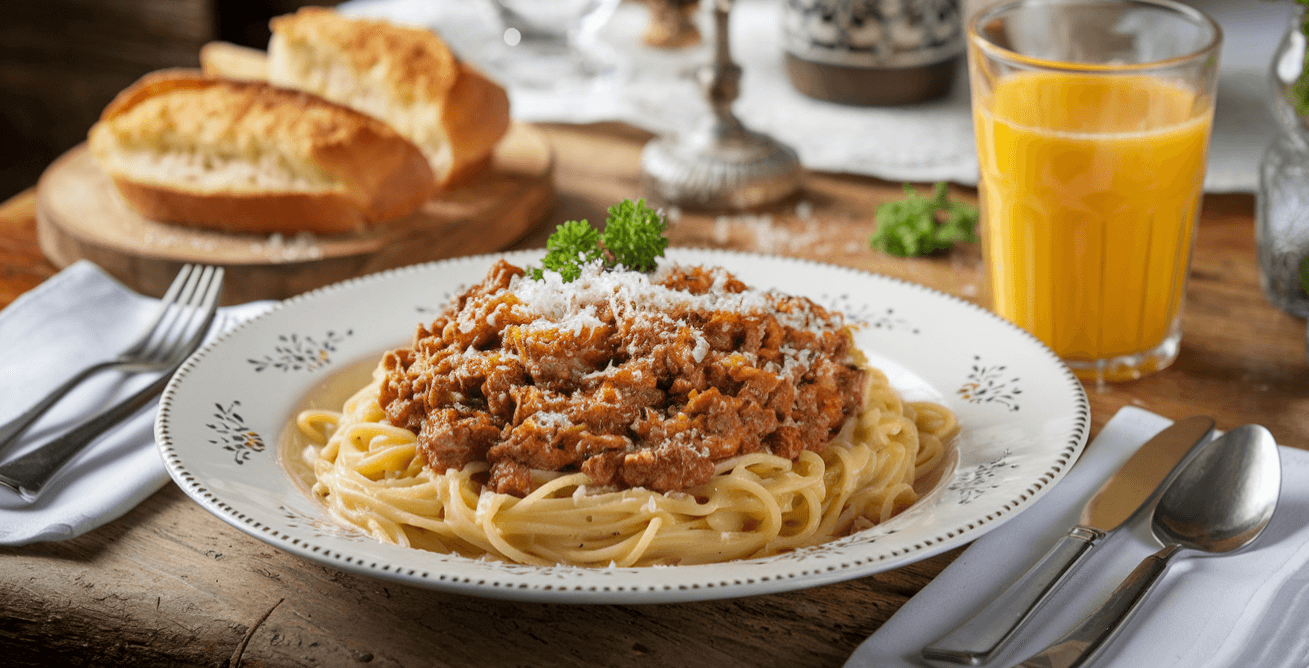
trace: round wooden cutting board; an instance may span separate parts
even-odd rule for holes
[[[183,263],[208,263],[226,268],[224,303],[240,303],[260,299],[281,299],[342,280],[390,268],[456,256],[493,252],[511,245],[550,212],[555,198],[552,181],[553,157],[545,136],[532,126],[515,122],[494,152],[490,166],[468,183],[437,195],[412,215],[358,234],[336,236],[231,234],[161,223],[140,217],[121,197],[111,179],[99,167],[83,143],[59,158],[41,175],[37,196],[37,232],[42,252],[59,268],[82,259],[92,260],[129,287],[149,296],[162,295]]]

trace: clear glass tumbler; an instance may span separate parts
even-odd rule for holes
[[[968,25],[970,78],[980,172],[984,254],[992,309],[1045,341],[1082,379],[1099,383],[1134,379],[1169,366],[1179,353],[1181,333],[1180,318],[1201,198],[1216,88],[1221,31],[1217,24],[1197,10],[1169,0],[1020,0],[979,12]]]
[[[1270,76],[1271,107],[1278,122],[1279,131],[1267,149],[1261,162],[1259,184],[1256,194],[1256,222],[1255,233],[1262,289],[1272,304],[1289,313],[1302,318],[1309,317],[1309,298],[1301,279],[1303,268],[1309,267],[1309,186],[1309,111],[1295,101],[1299,96],[1297,85],[1305,67],[1306,39],[1302,29],[1304,9],[1300,9],[1274,55]]]
[[[621,0],[490,0],[503,26],[503,42],[494,44],[482,59],[493,72],[514,86],[553,91],[592,88],[612,82],[622,74],[622,62],[618,55],[597,38],[597,32],[610,18]]]

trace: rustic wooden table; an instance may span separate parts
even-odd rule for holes
[[[417,666],[835,666],[958,555],[956,550],[891,572],[798,592],[703,603],[632,606],[570,606],[493,601],[423,590],[352,575],[293,557],[228,527],[169,485],[124,517],[71,541],[0,549],[0,665],[237,666]],[[1283,444],[1305,448],[1309,431],[1309,369],[1306,365],[1305,323],[1272,308],[1259,291],[1253,236],[1253,198],[1247,194],[1206,197],[1191,275],[1180,358],[1171,368],[1141,381],[1089,389],[1094,435],[1119,408],[1133,404],[1175,419],[1200,412],[1214,416],[1223,430],[1252,421],[1266,425]],[[901,195],[901,185],[853,176],[811,174],[801,197],[761,213],[720,217],[683,213],[669,232],[675,245],[724,247],[816,259],[908,279],[968,299],[979,299],[982,261],[976,247],[961,248],[943,257],[904,260],[877,254],[866,247],[876,204]],[[605,206],[636,194],[638,154],[647,134],[617,125],[545,127],[557,152],[559,205],[548,222],[519,242],[519,248],[541,247],[556,223],[570,219],[603,220]],[[28,191],[0,206],[0,307],[56,272],[36,247],[33,192]],[[954,187],[954,195],[975,201],[976,191]]]

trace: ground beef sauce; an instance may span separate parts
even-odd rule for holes
[[[584,471],[596,485],[646,488],[662,492],[685,489],[708,481],[718,460],[763,449],[794,460],[804,448],[820,451],[863,404],[863,372],[851,362],[851,340],[842,318],[803,298],[752,290],[721,268],[667,267],[652,275],[587,267],[579,279],[566,284],[550,273],[545,280],[528,279],[520,268],[500,260],[481,283],[462,293],[429,327],[419,326],[412,347],[386,353],[379,401],[390,423],[412,430],[431,470],[443,471],[483,459],[491,464],[488,485],[497,492],[522,496],[531,490],[530,470]]]

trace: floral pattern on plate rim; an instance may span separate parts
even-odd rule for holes
[[[353,330],[348,329],[344,332],[328,331],[320,338],[295,333],[279,335],[276,343],[272,344],[273,352],[258,359],[252,358],[247,360],[257,373],[268,369],[274,369],[286,372],[303,370],[311,372],[332,364],[331,355],[346,338],[353,335]]]

